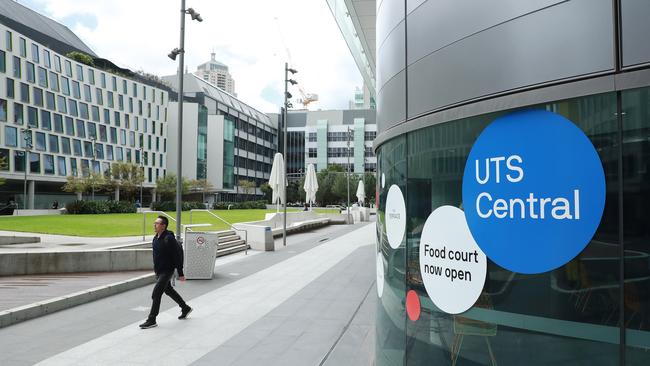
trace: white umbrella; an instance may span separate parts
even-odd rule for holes
[[[276,203],[276,210],[279,211],[279,204],[282,203],[282,198],[283,200],[286,184],[285,171],[284,166],[283,155],[280,153],[276,153],[273,162],[269,180],[269,184],[273,191],[272,196],[272,203]]]
[[[316,197],[316,193],[318,189],[318,183],[316,173],[314,167],[314,165],[310,163],[307,167],[307,171],[306,173],[304,185],[303,187],[306,193],[306,201],[310,203],[310,209],[312,203],[315,203]]]
[[[358,188],[356,194],[359,203],[360,202],[362,205],[365,199],[365,191],[364,184],[363,180],[360,180],[358,186]]]

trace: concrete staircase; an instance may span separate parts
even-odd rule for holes
[[[246,250],[249,247],[245,240],[243,239],[232,230],[223,231],[217,232],[219,238],[219,242],[217,252],[217,257],[218,257]]]

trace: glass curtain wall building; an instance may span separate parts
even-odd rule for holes
[[[378,212],[377,231],[378,287],[383,287],[377,302],[376,365],[650,365],[650,228],[648,224],[650,201],[650,48],[648,44],[650,3],[639,1],[586,0],[523,2],[513,0],[500,3],[408,0],[404,1],[377,0],[377,112],[378,136],[374,143],[378,158]],[[539,274],[514,273],[488,260],[486,280],[476,303],[462,314],[447,314],[434,305],[424,286],[419,255],[424,225],[431,212],[445,204],[463,208],[463,175],[470,150],[486,127],[499,117],[520,110],[541,110],[555,113],[574,123],[593,145],[602,165],[606,184],[604,213],[596,232],[583,251],[561,267]],[[389,187],[395,185],[402,190],[406,208],[406,233],[396,250],[387,241],[386,208]],[[406,300],[408,293],[415,293],[418,307]],[[418,308],[417,316],[407,316],[414,308]],[[555,142],[548,140],[549,152]]]

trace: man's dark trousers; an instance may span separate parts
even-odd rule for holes
[[[155,320],[159,313],[162,295],[164,293],[174,300],[182,309],[186,309],[187,305],[180,295],[175,291],[170,282],[174,272],[173,271],[169,273],[162,273],[156,275],[157,280],[152,293],[152,299],[153,301],[150,313],[148,319]]]

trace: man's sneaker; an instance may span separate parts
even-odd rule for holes
[[[184,310],[183,308],[181,314],[178,318],[179,319],[186,319],[190,313],[191,313],[193,309],[191,307],[187,306]]]
[[[152,328],[157,326],[157,324],[155,320],[148,319],[143,323],[138,326],[142,329],[147,329]]]

